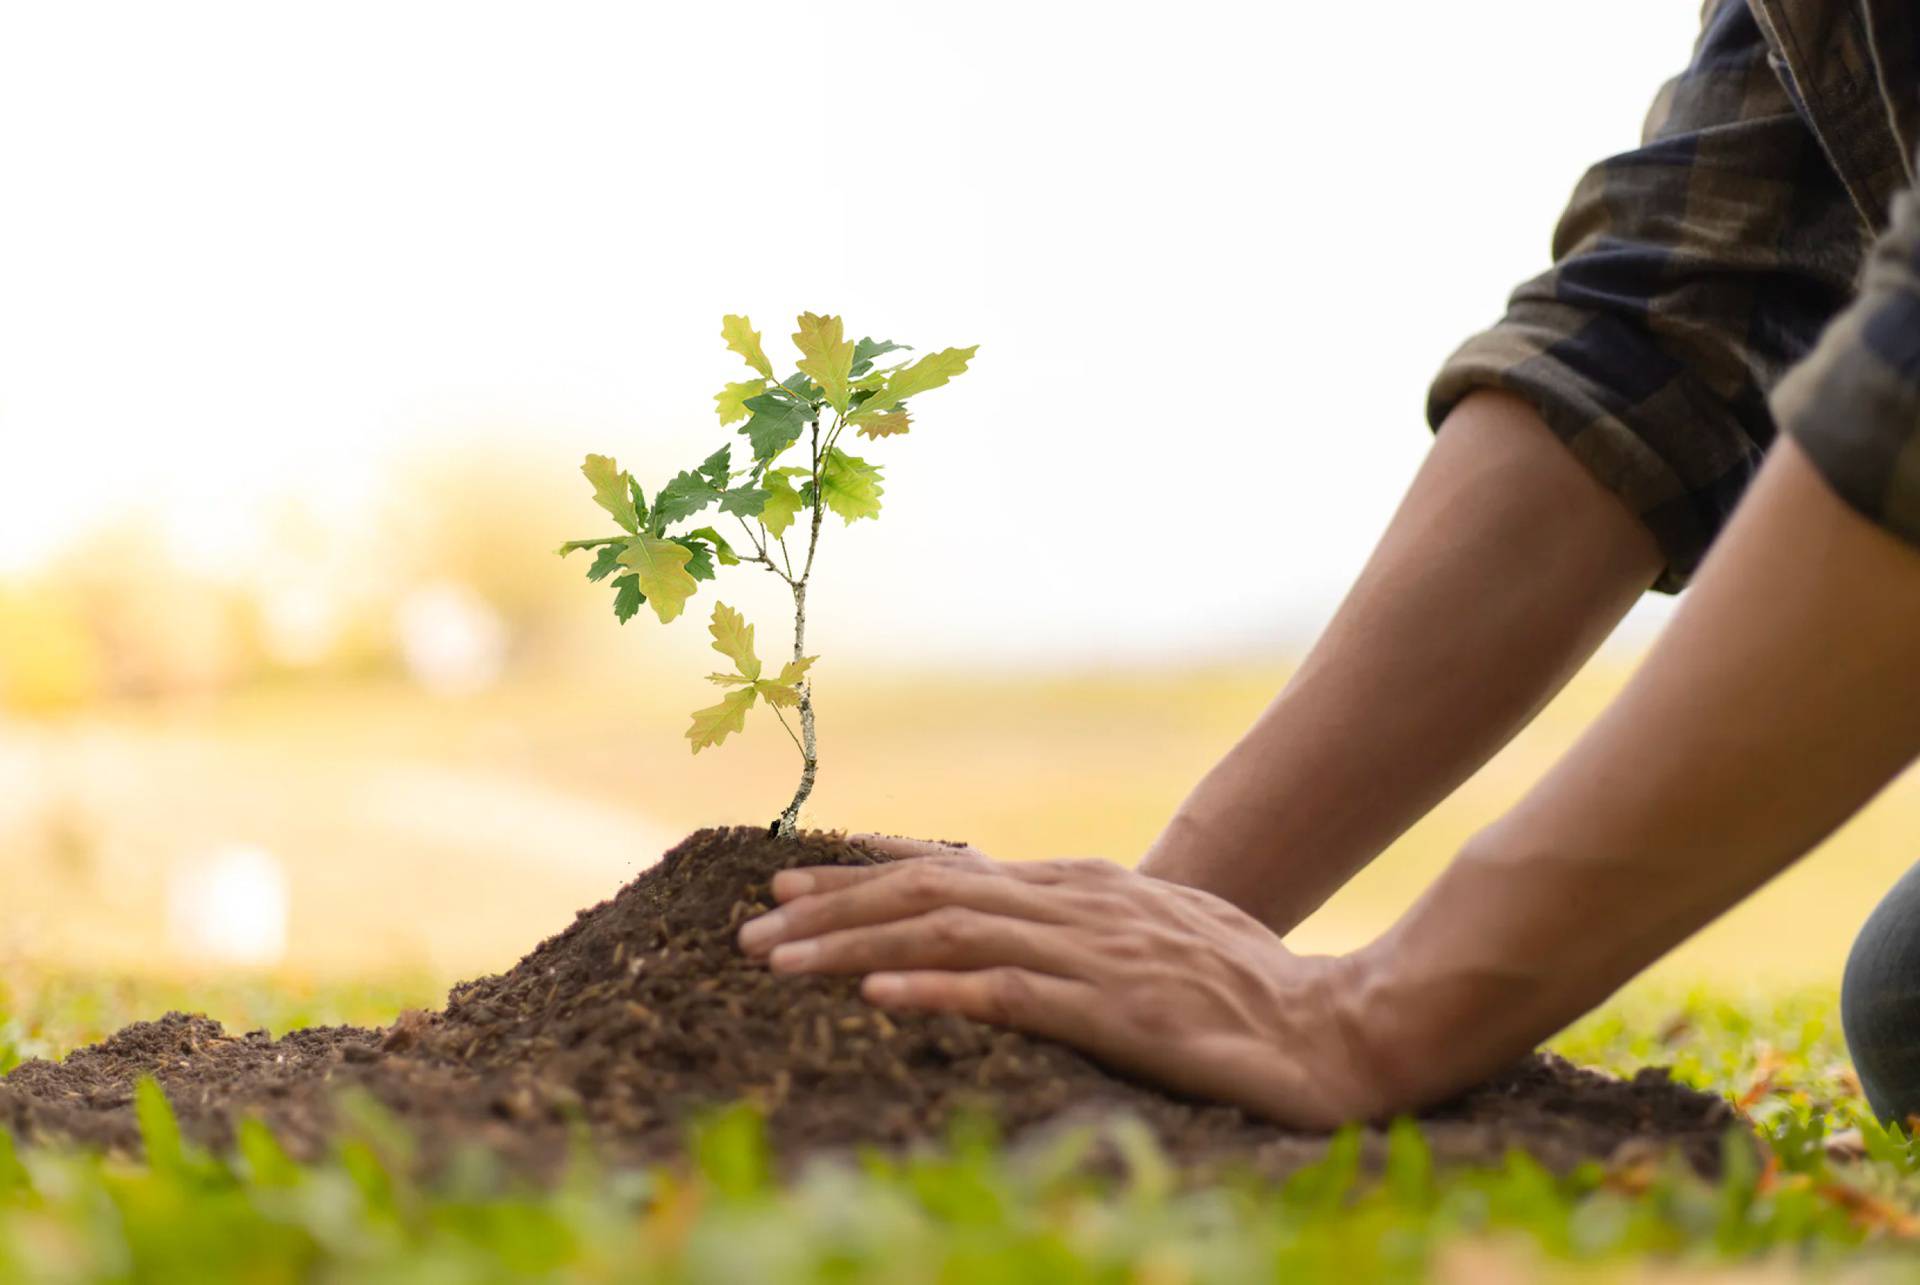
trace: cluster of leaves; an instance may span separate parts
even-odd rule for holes
[[[715,562],[731,565],[739,560],[730,544],[710,525],[669,536],[667,527],[718,500],[722,512],[742,512],[743,506],[763,504],[767,494],[750,486],[730,487],[729,447],[721,448],[695,471],[682,473],[660,490],[650,508],[640,485],[609,456],[587,455],[582,470],[593,489],[595,501],[612,516],[625,535],[567,542],[559,551],[564,555],[579,549],[597,548],[597,555],[587,571],[589,581],[599,582],[613,576],[615,615],[623,624],[648,604],[664,624],[679,615],[701,581],[715,578]]]
[[[754,627],[746,623],[739,612],[717,603],[710,626],[714,649],[735,662],[735,672],[709,674],[709,681],[733,689],[716,705],[695,712],[693,727],[689,733],[695,751],[720,742],[728,733],[742,730],[745,717],[758,697],[776,709],[796,707],[802,697],[798,686],[815,659],[806,657],[786,663],[777,678],[762,678],[762,665],[754,650]]]
[[[875,440],[906,434],[914,423],[910,399],[943,385],[965,371],[977,348],[950,348],[883,366],[882,359],[911,349],[889,340],[847,339],[841,317],[803,313],[792,338],[800,356],[793,374],[780,379],[746,316],[723,317],[721,338],[748,366],[753,377],[726,384],[714,399],[719,422],[745,439],[745,458],[736,464],[731,440],[694,467],[672,477],[649,499],[640,483],[609,456],[589,455],[582,466],[596,503],[616,521],[619,534],[567,542],[558,551],[597,550],[586,576],[595,583],[612,579],[615,615],[623,624],[648,605],[663,624],[680,615],[702,581],[715,579],[717,567],[758,562],[799,590],[810,574],[820,512],[833,512],[847,524],[880,515],[884,488],[881,468],[841,447],[843,432]],[[717,649],[736,662],[738,673],[714,678],[733,689],[719,704],[696,712],[687,735],[695,753],[742,729],[745,713],[760,699],[777,710],[802,702],[808,657],[789,664],[778,679],[763,679],[751,650],[751,627],[722,602],[715,606],[710,626]],[[747,542],[738,552],[713,524],[686,526],[711,509],[738,522]],[[806,512],[813,516],[804,550],[789,551],[785,537]],[[804,462],[785,462],[803,439],[808,443]]]

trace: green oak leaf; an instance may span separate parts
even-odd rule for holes
[[[619,566],[619,558],[624,542],[617,542],[601,546],[594,562],[587,571],[587,577],[590,582],[599,582],[614,572]]]
[[[732,661],[741,676],[749,682],[759,679],[763,666],[754,651],[754,626],[746,622],[741,613],[723,603],[716,602],[709,626],[713,649]]]
[[[710,580],[716,577],[712,548],[704,542],[687,535],[667,537],[670,541],[688,549],[691,555],[686,565],[687,572],[697,580]]]
[[[748,484],[727,491],[730,447],[723,446],[693,471],[683,471],[668,482],[655,500],[654,513],[661,526],[689,517],[717,501],[724,513],[752,516],[758,513],[765,493]]]
[[[669,481],[661,490],[655,499],[654,512],[657,520],[663,525],[689,517],[720,499],[722,493],[701,472],[683,471]]]
[[[686,567],[693,555],[683,545],[643,532],[629,540],[619,559],[637,578],[638,587],[662,623],[668,623],[680,614],[687,600],[697,589],[697,583]]]
[[[776,537],[783,535],[805,504],[805,496],[791,484],[794,476],[807,477],[807,470],[798,468],[770,469],[761,480],[767,491],[767,497],[758,516],[768,531]]]
[[[771,460],[799,438],[807,419],[807,409],[781,397],[767,394],[747,399],[745,405],[752,415],[738,431],[749,438],[755,459],[759,461]]]
[[[890,410],[881,412],[870,418],[860,420],[857,434],[876,439],[905,433],[909,431],[911,420],[910,412],[904,404]]]
[[[848,422],[862,422],[917,394],[943,385],[966,370],[977,349],[976,345],[965,348],[951,348],[930,354],[890,375],[886,382]]]
[[[726,384],[714,398],[721,426],[730,425],[746,417],[749,413],[745,406],[746,399],[760,394],[766,390],[768,381],[762,379]]]
[[[856,408],[873,397],[893,374],[904,368],[907,362],[899,365],[877,369],[866,375],[856,379],[851,386],[854,391],[850,403]]]
[[[811,377],[819,386],[826,401],[838,411],[845,412],[848,405],[850,372],[855,344],[845,339],[842,319],[837,316],[823,316],[807,312],[797,318],[798,329],[791,339],[803,357],[796,365],[799,371]]]
[[[781,383],[781,387],[807,403],[811,404],[819,402],[823,396],[822,390],[803,373],[798,372]]]
[[[880,470],[862,459],[849,455],[835,447],[828,455],[822,467],[820,482],[822,499],[829,509],[849,524],[858,518],[879,516],[882,491]]]
[[[863,337],[856,343],[853,355],[853,363],[850,373],[855,379],[865,375],[873,368],[874,359],[889,352],[898,351],[911,351],[910,346],[897,344],[891,341],[876,341],[870,338]]]
[[[751,367],[768,379],[773,379],[772,367],[762,348],[760,335],[752,330],[750,320],[744,316],[727,315],[723,317],[721,336],[729,349],[742,356]]]
[[[770,493],[747,484],[724,492],[720,500],[720,510],[725,513],[748,517],[759,516]]]
[[[721,745],[728,735],[743,731],[746,714],[751,708],[756,698],[756,689],[752,686],[744,686],[726,694],[718,704],[694,711],[691,724],[686,734],[692,745],[692,752],[696,754],[703,748]]]
[[[622,471],[612,457],[590,454],[585,457],[581,471],[593,488],[595,502],[612,515],[618,524],[629,532],[637,532],[640,524],[640,515],[630,493],[631,481],[629,475]]]
[[[646,601],[640,587],[638,577],[630,572],[617,577],[613,583],[616,593],[614,609],[618,622],[624,625],[636,614],[640,606]]]
[[[687,534],[692,537],[706,541],[712,545],[720,563],[724,565],[737,565],[740,560],[728,542],[713,527],[703,527],[691,530]]]

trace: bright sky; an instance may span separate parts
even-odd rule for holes
[[[1671,0],[1573,6],[1514,0],[1349,5],[972,3],[808,4],[14,4],[0,17],[0,568],[22,565],[136,504],[159,510],[189,556],[214,562],[246,537],[266,500],[293,489],[349,512],[398,451],[477,432],[533,436],[563,473],[588,449],[610,451],[660,481],[718,441],[710,394],[738,372],[716,337],[722,312],[745,311],[781,351],[798,310],[840,311],[853,330],[930,347],[980,343],[975,372],[926,401],[916,431],[867,452],[887,469],[888,515],[841,534],[821,570],[858,609],[821,626],[848,646],[1005,661],[1194,654],[1302,640],[1330,613],[1422,455],[1424,384],[1455,342],[1496,315],[1510,286],[1544,266],[1553,219],[1586,162],[1631,145],[1653,90],[1686,60],[1697,5]]]

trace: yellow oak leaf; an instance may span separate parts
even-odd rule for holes
[[[669,622],[680,614],[687,600],[697,589],[697,582],[685,568],[693,553],[683,545],[642,532],[629,541],[617,560],[635,573],[640,591],[663,624]]]

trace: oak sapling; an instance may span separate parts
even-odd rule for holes
[[[640,484],[609,456],[588,455],[582,469],[599,504],[621,528],[617,535],[565,543],[558,551],[598,550],[586,573],[591,582],[612,578],[615,615],[623,625],[645,605],[665,624],[679,616],[701,581],[715,578],[718,566],[757,564],[787,584],[794,603],[792,659],[769,677],[754,648],[754,627],[725,603],[715,602],[709,626],[714,648],[733,663],[733,671],[708,675],[728,692],[717,704],[695,711],[687,734],[694,754],[743,730],[747,712],[761,702],[771,709],[802,756],[799,786],[776,823],[776,832],[790,836],[817,778],[818,756],[810,671],[816,657],[805,655],[807,596],[826,509],[848,524],[880,514],[882,486],[881,468],[840,448],[845,430],[875,440],[908,433],[914,417],[908,402],[964,373],[978,346],[943,350],[881,367],[880,358],[913,350],[892,341],[846,340],[841,317],[802,313],[792,339],[801,356],[794,374],[779,380],[746,316],[724,316],[720,337],[751,368],[752,378],[726,384],[714,398],[721,427],[739,424],[751,458],[736,470],[730,440],[697,466],[670,479],[649,502]],[[737,551],[715,527],[735,518],[747,543]],[[786,536],[799,522],[805,546],[789,548]],[[711,506],[719,516],[698,527],[684,527]],[[806,461],[781,462],[804,439]],[[785,714],[795,710],[798,732]]]

